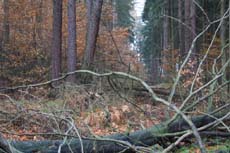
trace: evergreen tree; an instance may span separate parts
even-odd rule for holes
[[[157,81],[160,71],[160,61],[162,46],[162,37],[163,31],[162,27],[163,21],[161,17],[163,14],[163,1],[159,0],[154,1],[148,0],[147,0],[145,4],[145,6],[143,14],[143,20],[145,23],[145,25],[142,31],[143,38],[143,42],[141,42],[141,51],[143,59],[153,79],[151,79]]]
[[[133,9],[133,0],[116,0],[115,2],[115,6],[116,10],[117,18],[115,25],[120,27],[124,27],[129,28],[130,36],[130,41],[133,42],[133,35],[134,35],[132,30],[134,25],[134,19],[132,15],[131,16],[131,12]]]

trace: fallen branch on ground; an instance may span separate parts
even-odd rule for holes
[[[88,153],[89,152],[98,152],[96,153],[105,152],[118,152],[123,151],[129,153],[135,152],[136,148],[153,146],[155,144],[162,144],[168,140],[173,139],[177,137],[186,133],[186,131],[190,129],[189,125],[182,119],[178,119],[171,124],[167,126],[163,123],[163,124],[156,125],[151,128],[134,132],[133,133],[117,134],[103,137],[91,138],[82,138],[82,142],[84,147],[84,152]],[[26,142],[18,141],[14,141],[10,143],[11,146],[20,151],[26,153],[36,152],[49,153],[56,153],[60,145],[64,142],[61,140],[45,140],[43,141],[24,141]],[[61,152],[66,153],[72,152],[81,152],[81,144],[77,136],[72,136],[70,135],[68,139],[61,149]],[[218,121],[211,117],[204,115],[190,118],[197,128],[203,127],[209,124],[216,124]],[[210,136],[214,135],[209,132],[201,131],[201,136]],[[220,118],[226,115],[225,113],[218,113],[215,117]],[[224,117],[224,121],[230,121],[230,117],[229,116],[225,118]],[[230,137],[230,135],[225,135],[225,137]],[[219,136],[220,136],[224,133],[220,133]],[[192,132],[189,133],[192,134]]]

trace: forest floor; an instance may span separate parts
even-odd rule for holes
[[[82,136],[88,136],[92,135],[103,136],[118,133],[126,133],[147,128],[160,123],[166,120],[166,115],[164,110],[168,110],[165,106],[161,104],[153,102],[147,94],[144,96],[136,96],[132,93],[127,93],[129,96],[122,98],[115,93],[110,91],[104,91],[93,88],[78,87],[78,88],[65,89],[65,91],[60,92],[56,98],[48,98],[50,93],[45,89],[41,88],[38,90],[30,92],[26,91],[21,91],[20,94],[14,94],[14,100],[8,97],[8,98],[1,99],[0,108],[0,131],[4,137],[10,140],[19,140],[23,141],[30,140],[60,139],[68,128],[67,120],[75,124]],[[230,150],[229,146],[230,142],[221,139],[215,140],[206,140],[205,140],[210,151],[228,147],[227,150]],[[176,152],[181,152],[185,153],[190,152],[199,152],[196,146],[184,142],[180,144],[180,149]],[[170,112],[169,115],[173,115],[174,112]],[[55,136],[51,134],[55,132]]]

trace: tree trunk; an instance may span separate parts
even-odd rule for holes
[[[185,0],[184,5],[185,11],[184,15],[185,13],[185,22],[186,26],[185,30],[184,34],[185,32],[185,52],[186,54],[189,50],[191,46],[192,42],[195,37],[196,33],[196,23],[195,10],[195,6],[192,0]]]
[[[182,57],[183,58],[185,52],[184,45],[184,34],[183,36],[184,32],[184,26],[182,25],[183,21],[183,15],[182,17],[183,9],[182,11],[183,2],[182,0],[178,0],[178,17],[181,23],[178,23],[179,38],[179,42],[180,54]]]
[[[225,23],[226,23],[224,19],[223,22],[221,26],[220,32],[221,44],[221,50],[223,50],[223,54],[221,60],[222,66],[224,66],[226,62],[227,57],[226,52],[226,50],[224,48],[226,44],[225,40],[226,42],[225,34],[226,36],[226,27]],[[224,16],[225,10],[225,0],[221,0],[221,11],[220,13],[222,18]],[[223,91],[221,97],[222,100],[225,100],[227,97],[227,86],[226,86],[222,89]],[[222,78],[222,85],[225,81],[226,83],[226,72],[224,72],[224,74]]]
[[[3,21],[3,27],[2,40],[0,44],[0,54],[3,55],[3,53],[2,53],[4,50],[4,46],[9,43],[10,39],[10,33],[9,18],[9,0],[4,0],[3,3],[4,18]],[[4,86],[6,81],[5,80],[1,73],[0,76],[0,87],[3,87]],[[0,71],[2,72],[4,67],[2,66],[2,62],[4,58],[1,55],[0,57]]]
[[[191,0],[190,11],[191,15],[190,13],[191,18],[190,16],[191,20],[191,34],[190,47],[192,43],[192,42],[196,36],[196,8],[194,3],[193,0]],[[196,52],[196,47],[194,47],[193,51]]]
[[[185,0],[184,5],[185,13],[184,11],[185,21],[186,26],[185,30],[185,34],[184,32],[185,36],[185,52],[186,54],[189,50],[190,46],[190,29],[187,28],[190,27],[190,21],[189,23],[190,19],[190,0]]]
[[[162,63],[164,64],[169,62],[169,60],[168,62],[169,58],[167,58],[167,54],[169,49],[169,21],[168,17],[169,13],[169,1],[167,0],[165,2],[164,13],[165,17],[164,15],[163,26],[163,53],[162,57],[163,55],[162,59],[163,59]],[[166,73],[166,70],[164,70],[162,75],[166,75],[167,71]]]
[[[68,45],[67,62],[67,66],[68,72],[72,72],[76,70],[76,37],[76,1],[74,0],[68,0]],[[74,83],[75,81],[75,75],[71,75],[66,79],[70,82]]]
[[[227,79],[230,80],[230,62],[228,66],[228,72],[227,70],[228,76],[227,74]],[[228,22],[229,26],[229,30],[228,28],[229,32],[228,30],[229,34],[229,39],[228,43],[230,43],[230,14],[229,17],[229,22],[228,20],[229,24]],[[229,60],[230,58],[230,46],[229,44],[228,58]],[[230,93],[230,84],[228,84],[228,93]],[[227,9],[230,9],[230,1],[229,4],[229,8]]]
[[[9,0],[4,0],[3,3],[4,14],[3,29],[3,46],[6,44],[8,44],[10,39],[10,32],[9,17]]]
[[[165,133],[172,133],[179,132],[190,129],[189,125],[184,120],[178,119],[180,120],[175,121],[171,124],[167,126],[163,124],[156,125],[151,128],[134,132],[133,133],[119,134],[112,135],[96,139],[86,139],[88,138],[82,140],[84,151],[85,153],[92,152],[102,153],[106,152],[115,153],[123,151],[126,153],[134,153],[135,151],[131,148],[127,148],[127,145],[122,145],[117,142],[112,140],[122,141],[133,146],[153,146],[154,144],[158,144],[162,145],[169,140],[173,140],[178,137],[172,136],[164,136]],[[57,153],[59,148],[63,141],[59,140],[46,140],[42,141],[34,141],[14,142],[16,141],[11,142],[11,145],[18,150],[24,153],[38,152],[47,153]],[[81,152],[81,147],[79,139],[71,139],[63,144],[61,148],[61,153]],[[197,128],[208,124],[216,120],[212,117],[206,116],[197,116],[191,118],[192,122],[196,125]],[[224,114],[219,115],[215,117],[222,117]],[[226,118],[226,122],[230,120],[230,118]],[[109,139],[107,141],[101,139]],[[228,134],[227,137],[230,137]]]
[[[159,83],[160,74],[159,71],[160,67],[159,56],[155,56],[151,55],[151,66],[150,70],[152,83],[155,84]]]
[[[169,9],[168,11],[169,7],[169,3],[168,0],[166,0],[164,10],[164,15],[165,15],[163,23],[163,48],[164,50],[168,50],[169,48],[169,20],[167,16],[169,15]]]
[[[8,143],[2,136],[0,133],[0,151],[2,152],[11,153],[12,152]]]
[[[39,8],[37,9],[39,9],[36,13],[36,23],[38,24],[36,30],[36,31],[38,35],[38,37],[40,41],[43,39],[42,36],[42,29],[43,15],[43,8],[42,10],[43,6],[43,0],[41,0],[38,2]]]
[[[103,0],[99,0],[91,1],[93,0],[88,0],[86,1],[87,5],[87,28],[86,45],[85,52],[84,54],[83,69],[89,69],[92,65],[96,48],[96,44],[99,31],[100,22]]]
[[[61,57],[62,39],[62,0],[53,0],[53,33],[52,44],[51,61],[52,65],[51,69],[51,73],[52,79],[54,79],[60,77],[61,71]]]

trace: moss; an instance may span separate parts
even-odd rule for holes
[[[217,143],[216,144],[211,146],[207,146],[206,148],[208,153],[230,153],[230,140],[226,140],[222,142],[221,142],[217,139],[213,140]],[[198,148],[199,147],[193,144],[190,144],[192,145],[182,147],[175,152],[178,153],[190,153],[197,152]]]

